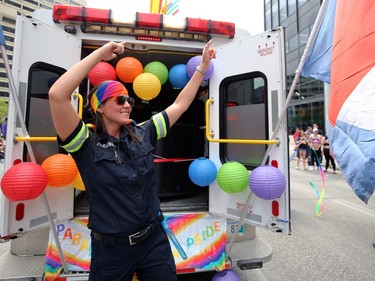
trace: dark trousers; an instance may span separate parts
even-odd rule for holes
[[[322,157],[321,148],[317,149],[319,150],[313,150],[315,149],[311,148],[311,153],[312,165],[313,167],[315,162],[316,164],[316,166],[319,167],[320,162],[321,164]]]
[[[336,167],[334,159],[330,153],[330,149],[324,149],[323,152],[324,150],[325,162],[325,170],[327,170],[329,166],[330,161],[334,172],[336,169]]]
[[[135,245],[130,245],[126,244],[116,245],[114,237],[112,236],[107,237],[101,241],[92,238],[91,245],[91,250],[90,281],[131,281],[135,272],[139,281],[176,281],[177,279],[175,262],[172,254],[170,245],[166,234],[161,225],[157,223],[157,227],[153,228],[152,235],[142,242]]]

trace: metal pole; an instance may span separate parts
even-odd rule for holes
[[[311,33],[302,56],[298,67],[292,84],[290,89],[283,109],[279,118],[271,139],[275,139],[281,127],[282,122],[287,113],[288,107],[289,105],[300,77],[300,73],[304,65],[311,47],[315,41],[318,32],[324,17],[325,12],[327,8],[329,0],[323,0],[322,4],[319,11]],[[244,222],[246,211],[250,205],[254,193],[250,192],[244,207],[240,215],[240,221],[236,224],[234,234],[231,239],[230,243],[227,249],[227,259],[228,259],[234,243],[238,235],[238,231]],[[274,145],[268,145],[267,149],[261,165],[265,165]]]
[[[8,61],[8,58],[6,54],[5,43],[5,37],[4,37],[2,25],[0,25],[0,48],[5,67],[7,73],[10,86],[10,96],[16,107],[17,116],[21,126],[24,136],[29,137],[29,136],[19,102],[15,84],[11,71],[10,65]],[[57,235],[56,229],[50,209],[47,198],[44,191],[41,196],[48,219],[51,229],[54,238],[56,243],[57,249],[61,259],[63,268],[65,273],[68,273],[67,265],[65,260],[60,242]],[[32,147],[30,142],[26,141],[25,143],[31,160],[31,162],[36,162]]]

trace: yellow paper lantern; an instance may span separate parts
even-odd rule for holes
[[[76,164],[74,160],[71,156],[64,154],[58,153],[60,154],[55,154],[45,159],[41,165],[46,172],[48,180],[47,182],[48,186],[55,187],[62,187],[67,185],[71,183],[77,175],[78,171]]]
[[[75,188],[79,190],[85,190],[85,187],[83,181],[79,172],[78,172],[76,176],[71,183],[71,185]]]
[[[161,83],[159,79],[156,75],[149,73],[143,73],[136,77],[133,84],[133,89],[136,95],[140,98],[144,100],[150,100],[158,96],[161,90]]]

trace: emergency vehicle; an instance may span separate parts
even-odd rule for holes
[[[12,72],[19,103],[29,135],[25,136],[20,123],[17,119],[17,102],[9,100],[7,146],[4,173],[19,161],[30,161],[25,143],[30,142],[37,163],[41,163],[49,156],[60,152],[49,109],[48,92],[51,82],[95,49],[109,41],[125,42],[126,51],[121,57],[134,57],[144,65],[154,61],[162,62],[169,69],[178,64],[186,64],[190,58],[201,54],[206,42],[212,38],[218,57],[213,61],[214,69],[212,77],[202,85],[196,98],[188,110],[172,128],[169,136],[159,142],[155,150],[155,163],[158,174],[158,189],[162,210],[166,216],[193,214],[207,215],[208,222],[223,219],[225,224],[227,255],[224,266],[241,272],[260,267],[272,257],[272,248],[256,235],[256,228],[260,227],[286,234],[290,234],[290,219],[289,174],[287,121],[285,112],[286,88],[284,41],[283,29],[279,28],[253,36],[244,30],[236,29],[234,23],[196,18],[140,13],[64,5],[55,5],[53,10],[38,9],[30,16],[19,15],[17,19]],[[10,201],[2,193],[0,200],[0,234],[3,245],[7,245],[0,258],[0,280],[43,280],[45,271],[45,256],[47,246],[53,226],[65,221],[87,217],[89,209],[84,192],[69,185],[62,188],[47,187],[43,195],[35,199],[18,202]],[[286,188],[280,197],[268,201],[252,194],[249,188],[239,193],[228,193],[222,190],[216,180],[204,188],[196,185],[189,179],[188,170],[192,162],[201,157],[209,158],[218,168],[228,162],[233,161],[243,164],[250,174],[257,167],[265,164],[277,167],[285,176]],[[151,115],[162,110],[171,104],[180,91],[166,81],[157,97],[148,101],[142,100],[136,96],[130,83],[125,84],[131,96],[137,99],[131,117],[139,122],[149,119]],[[91,85],[87,78],[71,97],[79,113],[84,108]],[[63,271],[58,280],[87,280],[88,272]],[[197,267],[178,268],[179,275],[216,270],[209,266],[201,268]],[[186,248],[186,241],[181,241],[182,248]],[[88,118],[83,110],[82,119]]]

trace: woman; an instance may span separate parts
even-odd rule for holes
[[[304,170],[307,170],[306,165],[306,159],[307,153],[308,141],[303,130],[301,130],[300,132],[299,130],[299,135],[296,139],[296,144],[298,151],[297,165],[296,168],[298,171],[300,164],[300,162],[302,162]]]
[[[333,154],[330,148],[330,144],[326,135],[324,138],[323,147],[323,151],[325,159],[325,172],[328,172],[329,164],[330,163],[331,163],[333,171],[333,172],[331,173],[336,174],[336,166],[335,161],[333,157]]]
[[[128,96],[127,89],[118,81],[106,81],[93,89],[89,97],[91,107],[95,114],[95,130],[93,134],[80,119],[70,102],[71,95],[94,66],[101,61],[109,61],[124,52],[124,43],[109,42],[93,52],[75,65],[59,78],[50,89],[49,98],[53,121],[60,144],[75,160],[86,189],[86,193],[90,206],[89,221],[88,226],[91,231],[91,251],[90,280],[118,280],[131,281],[135,272],[139,280],[159,281],[177,280],[175,264],[168,239],[160,224],[162,217],[159,210],[160,204],[157,194],[156,175],[153,159],[153,150],[156,140],[165,137],[170,128],[187,109],[195,97],[211,59],[217,57],[210,40],[203,50],[201,62],[191,79],[172,104],[163,111],[155,115],[149,120],[138,126],[130,119],[134,99]]]

